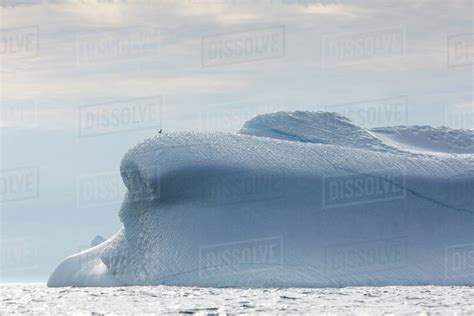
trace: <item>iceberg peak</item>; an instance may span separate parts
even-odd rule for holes
[[[296,111],[294,112],[278,112],[259,115],[246,122],[243,127],[239,132],[241,134],[299,142],[325,144],[330,145],[336,145],[380,151],[395,150],[386,145],[367,130],[356,125],[347,118],[337,113],[329,112]]]

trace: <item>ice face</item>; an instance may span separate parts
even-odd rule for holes
[[[474,185],[474,157],[470,155],[421,155],[394,149],[381,150],[386,146],[365,130],[350,131],[352,124],[339,116],[308,112],[282,113],[258,118],[246,124],[246,134],[202,133],[161,134],[136,145],[123,158],[121,172],[128,190],[119,214],[125,228],[120,233],[93,252],[119,284],[134,285],[149,285],[162,284],[208,286],[312,286],[339,286],[411,284],[473,284],[471,254],[474,241],[474,203],[472,196]],[[282,134],[307,134],[319,130],[329,118],[323,133],[314,135],[311,141],[280,139]],[[54,272],[49,285],[75,283],[68,276]],[[266,127],[276,122],[287,122],[282,133],[280,124],[273,130]],[[370,148],[364,148],[364,140],[373,137]],[[86,276],[94,269],[81,269]],[[301,120],[307,125],[302,131]],[[102,285],[99,281],[88,285]]]

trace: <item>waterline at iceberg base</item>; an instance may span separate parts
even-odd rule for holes
[[[123,227],[115,236],[94,247],[65,259],[50,276],[48,283],[50,287],[71,286],[175,285],[209,287],[327,287],[405,285],[474,285],[474,131],[420,126],[363,129],[339,114],[320,112],[279,112],[258,116],[246,123],[239,133],[184,133],[160,134],[138,144],[124,156],[121,166],[122,178],[128,190],[119,213]]]

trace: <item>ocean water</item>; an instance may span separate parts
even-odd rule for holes
[[[474,315],[474,287],[450,287],[428,286],[406,287],[396,286],[384,287],[332,288],[311,289],[305,288],[280,288],[258,289],[177,287],[171,286],[100,288],[49,288],[40,283],[25,283],[21,284],[0,284],[0,315],[18,314],[39,315],[107,315],[124,314],[128,315],[159,314],[190,314],[205,315],[228,314],[307,314],[342,315]]]

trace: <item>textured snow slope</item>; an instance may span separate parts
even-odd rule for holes
[[[394,150],[375,137],[367,130],[353,124],[350,120],[339,114],[324,112],[308,112],[298,111],[296,112],[280,112],[262,115],[256,117],[245,123],[239,133],[244,134],[293,141],[338,145],[350,147],[360,148],[383,151],[387,151]]]
[[[317,112],[280,113],[256,117],[246,124],[240,134],[204,133],[181,133],[152,137],[135,146],[123,158],[121,169],[123,179],[128,190],[120,211],[124,228],[107,242],[62,262],[49,279],[48,286],[86,285],[91,286],[168,284],[201,286],[310,287],[435,284],[440,285],[474,285],[474,155],[442,155],[414,154],[397,149],[383,143],[369,132],[354,125],[340,115]],[[77,258],[98,258],[88,260],[85,268]]]
[[[428,126],[399,126],[397,127],[391,127],[375,128],[371,130],[372,133],[392,146],[398,147],[417,152],[442,153],[474,154],[474,130],[458,130],[445,127],[435,128]]]

